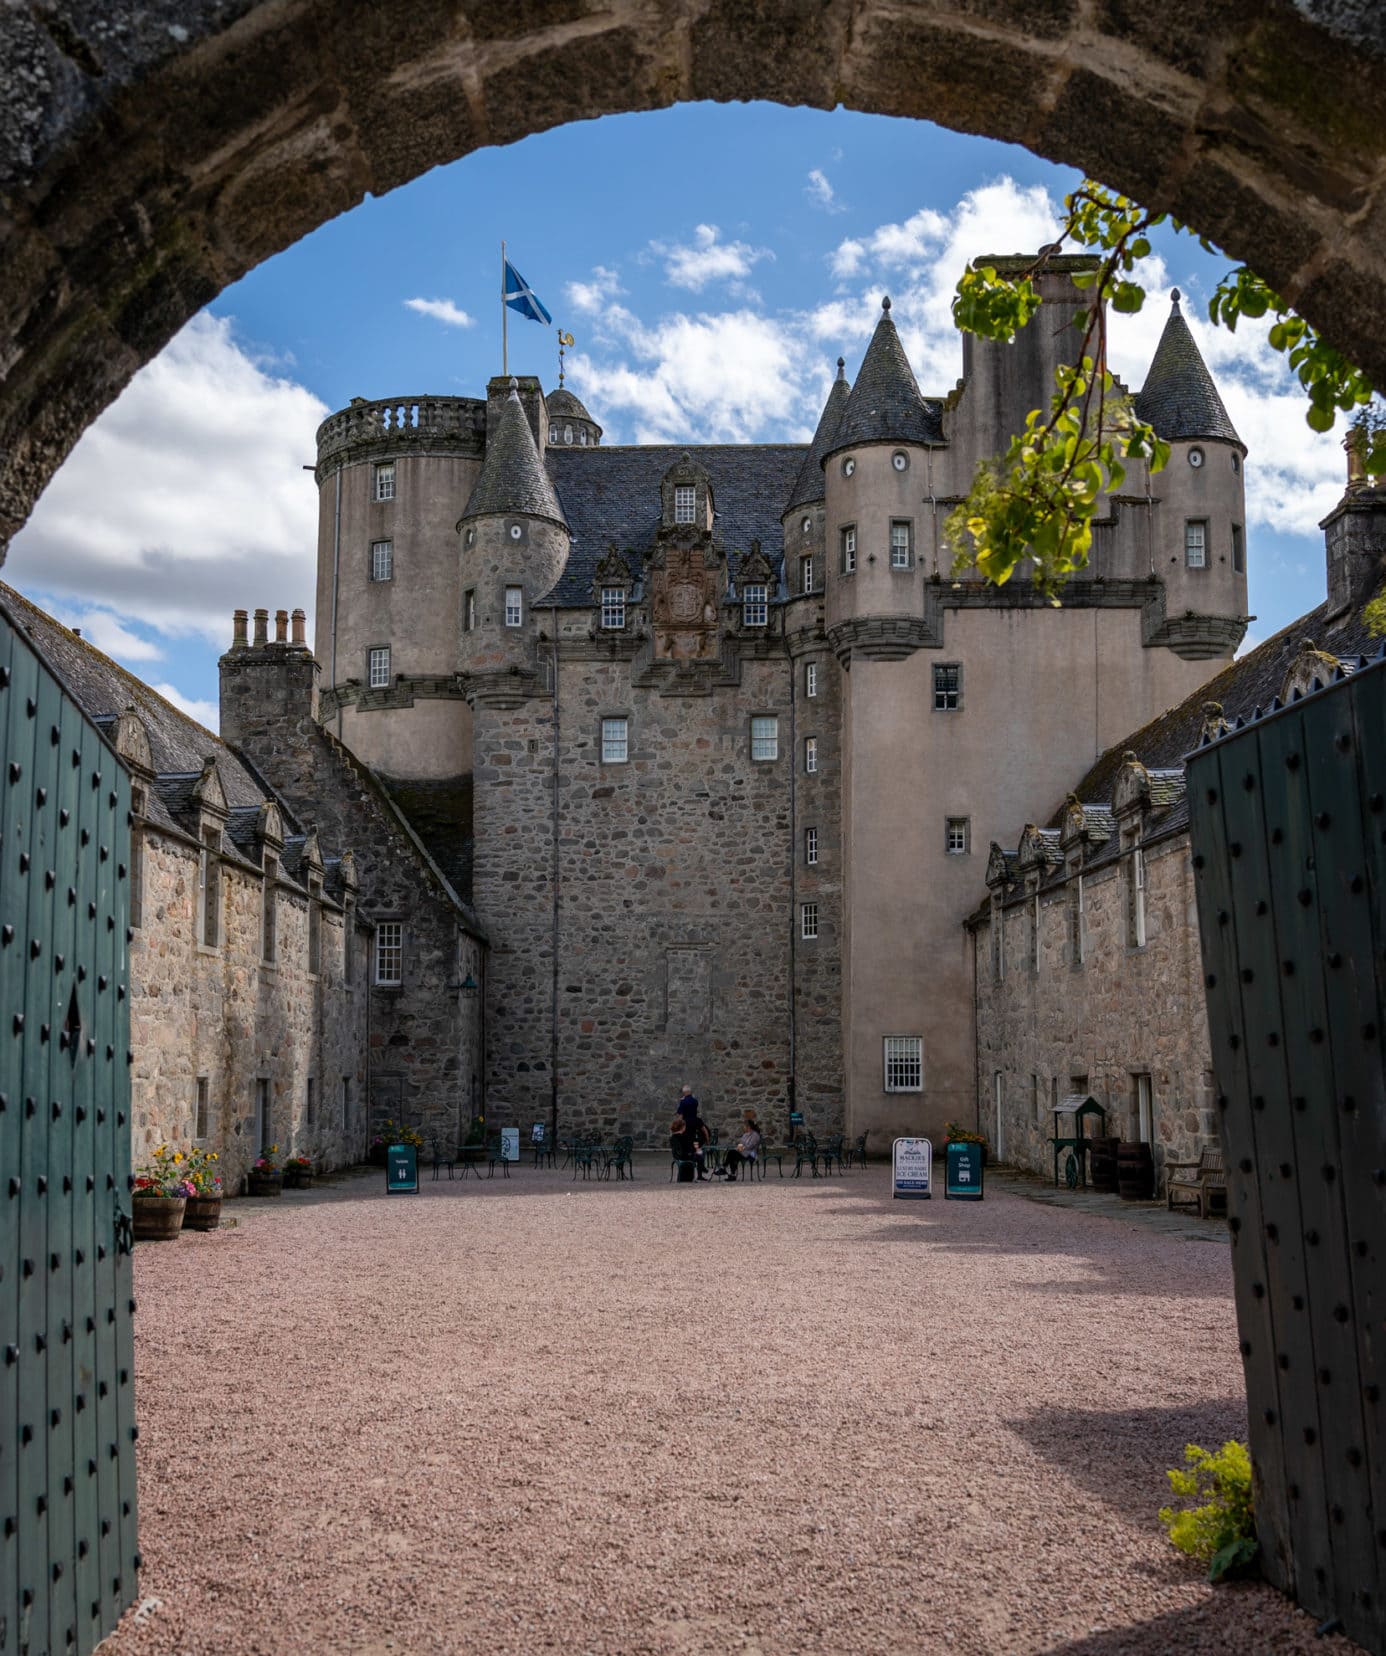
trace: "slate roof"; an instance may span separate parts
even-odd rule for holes
[[[892,441],[936,445],[945,444],[940,401],[923,399],[890,314],[888,298],[844,408],[839,426],[824,455],[864,443]]]
[[[823,461],[838,431],[850,393],[850,386],[846,379],[844,358],[839,357],[837,365],[838,371],[826,401],[815,433],[785,506],[786,511],[798,506],[825,500],[825,481],[823,473]]]
[[[465,519],[488,515],[524,514],[563,524],[566,520],[535,442],[512,377],[510,394],[505,400],[494,432],[488,436],[483,465],[461,518]]]
[[[577,397],[565,387],[560,387],[545,396],[545,405],[550,418],[559,417],[577,418],[596,426],[596,421]]]
[[[545,600],[566,608],[591,605],[594,570],[611,545],[638,555],[627,560],[634,579],[641,571],[639,555],[652,547],[661,518],[660,483],[666,471],[687,453],[707,472],[714,498],[714,538],[732,550],[746,553],[756,538],[778,572],[782,563],[782,512],[805,455],[805,444],[691,446],[681,444],[547,449],[546,458],[573,536],[572,548],[564,574]]]
[[[1133,402],[1137,416],[1154,427],[1157,433],[1166,440],[1219,439],[1241,444],[1226,409],[1180,308],[1178,289],[1174,290],[1171,311],[1143,386]]]
[[[472,901],[472,871],[474,844],[472,808],[473,778],[469,775],[450,780],[402,782],[381,777],[382,783],[454,891],[465,903]]]

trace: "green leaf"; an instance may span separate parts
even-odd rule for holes
[[[1331,407],[1326,408],[1314,401],[1306,411],[1306,423],[1316,432],[1325,433],[1331,430],[1335,422],[1336,415]]]
[[[1241,1537],[1226,1544],[1215,1553],[1209,1562],[1208,1581],[1215,1584],[1233,1575],[1243,1572],[1256,1558],[1259,1550],[1257,1540],[1247,1537]]]

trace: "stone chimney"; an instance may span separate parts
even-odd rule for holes
[[[293,613],[293,641],[289,641],[290,612],[283,608],[276,612],[274,642],[268,641],[268,609],[255,609],[254,638],[249,648],[245,643],[246,611],[234,612],[232,648],[220,659],[220,725],[222,737],[266,769],[269,755],[294,745],[318,717],[320,669],[304,641],[305,614],[301,609]]]
[[[496,376],[489,381],[487,387],[487,445],[495,433],[514,377],[520,401],[537,448],[542,455],[547,442],[546,409],[540,382],[535,376]]]
[[[1329,615],[1336,615],[1363,605],[1374,595],[1386,574],[1386,487],[1367,476],[1362,461],[1363,433],[1355,427],[1343,444],[1347,457],[1347,487],[1340,502],[1319,525],[1325,534]]]

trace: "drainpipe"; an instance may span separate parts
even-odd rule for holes
[[[797,1107],[797,934],[798,907],[797,890],[797,669],[790,647],[786,624],[786,609],[781,611],[781,636],[788,667],[790,692],[789,698],[790,733],[789,754],[789,878],[791,899],[789,921],[788,1043],[788,1112],[792,1114]]]
[[[337,687],[337,653],[341,512],[342,466],[340,462],[336,469],[333,556],[331,635],[331,681],[335,699]],[[343,712],[338,700],[336,737],[342,740]]]
[[[559,659],[557,609],[556,603],[550,606],[552,657],[552,714],[553,736],[552,807],[551,832],[552,836],[551,1001],[551,1034],[550,1049],[551,1100],[550,1123],[551,1142],[556,1141],[558,1129],[558,1023],[560,911],[559,883],[560,873],[560,734]]]
[[[971,928],[972,942],[972,995],[974,1042],[974,1078],[975,1130],[982,1133],[982,1107],[980,1093],[980,1041],[978,995],[978,934],[976,928]]]

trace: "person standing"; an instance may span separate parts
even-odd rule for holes
[[[685,1083],[682,1088],[681,1095],[677,1108],[677,1113],[683,1117],[690,1134],[690,1144],[692,1131],[699,1116],[699,1102],[690,1085]]]

